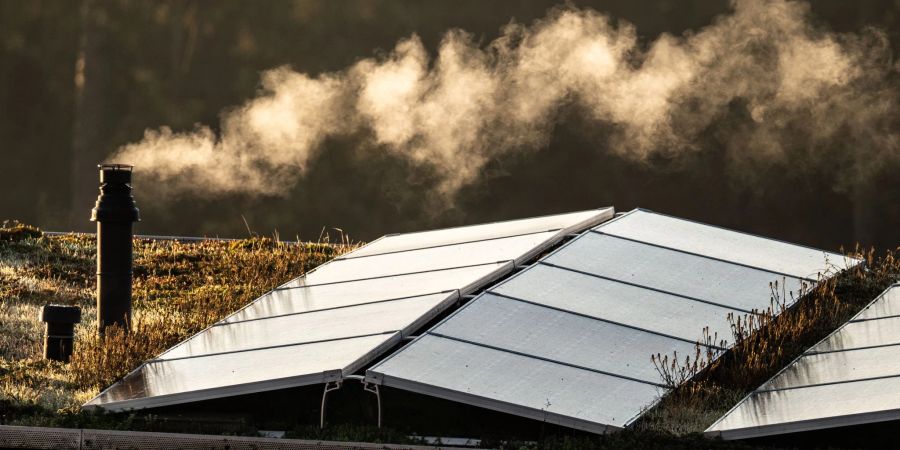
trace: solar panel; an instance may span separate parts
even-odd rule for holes
[[[659,376],[650,360],[650,353],[677,351],[682,354],[690,354],[694,349],[693,343],[657,335],[647,336],[644,331],[613,324],[598,327],[596,318],[574,314],[560,314],[558,310],[531,303],[513,300],[487,293],[483,298],[461,312],[454,320],[445,322],[431,330],[429,334],[470,342],[490,348],[501,348],[510,352],[527,354],[540,359],[565,361],[569,364],[653,384],[659,384]],[[629,359],[634,352],[646,356],[645,364],[621,365],[621,361]],[[503,334],[493,331],[498,325],[503,328]],[[605,345],[610,342],[618,343],[613,346]]]
[[[389,235],[374,241],[353,253],[351,257],[371,256],[377,254],[390,253],[423,248],[456,244],[462,242],[470,242],[533,233],[537,231],[553,231],[565,229],[569,231],[579,231],[596,224],[597,211],[583,211],[579,212],[492,223],[430,231],[417,232],[395,235]]]
[[[293,344],[298,341],[298,330],[302,330],[302,340],[307,341],[321,341],[338,339],[348,336],[374,334],[388,332],[400,332],[405,335],[433,317],[435,312],[446,308],[446,304],[458,301],[458,295],[455,290],[449,292],[404,298],[392,301],[278,316],[265,319],[237,322],[223,322],[210,327],[206,332],[176,346],[160,355],[155,359],[171,359],[217,353],[222,353]]]
[[[745,310],[764,309],[769,306],[771,292],[770,283],[785,283],[790,291],[798,292],[802,282],[795,278],[788,278],[780,274],[723,261],[593,232],[589,232],[566,248],[566,252],[558,252],[545,259],[546,263],[577,270],[604,277],[623,281],[677,295],[702,299],[709,302]]]
[[[336,259],[309,273],[306,277],[306,282],[310,284],[322,284],[355,279],[364,279],[435,270],[439,270],[469,265],[511,260],[517,263],[529,259],[545,248],[544,243],[552,241],[559,231],[544,231],[534,233],[481,241],[392,253],[387,253],[364,257],[345,257]]]
[[[575,213],[424,232],[387,236],[328,263],[269,292],[232,315],[155,357],[84,405],[85,408],[101,407],[112,411],[160,406],[338,380],[359,370],[465,296],[508,273],[572,233],[580,231],[612,218],[612,207]]]
[[[796,278],[816,279],[818,273],[840,270],[856,264],[856,261],[839,254],[820,250],[686,220],[639,209],[597,228],[605,233],[652,244],[663,245],[680,250],[704,255],[756,267],[764,268]]]
[[[720,354],[719,340],[732,337],[728,315],[750,314],[769,307],[772,283],[796,296],[808,280],[799,275],[812,271],[816,254],[824,268],[826,252],[814,250],[643,211],[635,210],[583,233],[524,270],[494,286],[388,358],[369,369],[366,376],[369,381],[594,432],[607,432],[628,426],[667,392],[650,358],[656,354],[693,355],[705,328],[718,339],[704,343],[700,350]]]
[[[854,319],[858,321],[865,319],[884,318],[896,316],[900,316],[900,292],[892,291],[890,293],[883,295],[880,301],[874,302],[862,311]],[[900,333],[896,336],[900,337]]]
[[[581,314],[632,327],[643,327],[664,335],[694,343],[703,337],[703,327],[709,327],[709,335],[727,339],[731,334],[731,326],[727,319],[728,313],[741,314],[745,313],[734,309],[661,292],[622,282],[598,277],[539,263],[523,273],[491,289],[493,293],[534,302],[574,313]]]
[[[900,318],[896,314],[900,299],[900,284],[894,284],[862,311],[836,331],[807,351],[775,376],[749,395],[708,429],[705,434],[726,439],[738,439],[900,419]]]
[[[808,354],[793,363],[788,367],[775,379],[771,380],[761,387],[762,390],[790,389],[804,386],[837,383],[855,379],[877,378],[889,374],[895,374],[900,375],[900,352],[892,346],[878,346],[880,347],[857,348],[852,351],[833,351],[825,353],[817,353]]]
[[[390,369],[369,371],[367,378],[373,382],[514,414],[538,420],[590,431],[603,432],[608,428],[605,424],[625,423],[636,413],[630,405],[637,404],[650,404],[658,397],[660,390],[658,386],[609,375],[566,364],[559,364],[502,350],[436,336],[429,333],[417,340],[415,344],[396,354],[380,367],[384,369],[389,364]],[[414,377],[394,375],[415,373]]]
[[[336,308],[409,297],[426,292],[442,292],[458,289],[464,291],[472,291],[477,284],[490,279],[493,274],[509,273],[514,267],[514,262],[504,261],[479,265],[352,281],[322,284],[306,284],[306,279],[302,277],[266,294],[225,319],[226,322],[241,321],[332,308]],[[360,292],[365,292],[366,296],[360,296]]]
[[[900,342],[900,317],[892,317],[888,316],[874,320],[846,323],[846,332],[839,335],[833,335],[820,344],[819,351],[839,351],[870,346],[896,343]]]
[[[318,383],[339,380],[343,373],[356,371],[360,366],[361,356],[371,352],[385,351],[400,341],[399,333],[395,332],[320,342],[300,343],[296,345],[259,349],[248,352],[219,353],[204,356],[167,360],[150,360],[85,405],[91,407],[100,406],[112,411],[168,405]]]

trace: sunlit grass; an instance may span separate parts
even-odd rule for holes
[[[127,334],[112,329],[103,342],[97,337],[95,299],[95,242],[91,235],[44,236],[35,228],[15,223],[5,223],[0,230],[0,423],[41,423],[40,417],[77,414],[81,404],[146,360],[219,320],[265,292],[355,247],[345,236],[332,243],[325,235],[319,242],[291,244],[260,237],[235,241],[213,241],[191,242],[134,240],[135,254],[132,331]],[[75,305],[82,307],[82,322],[76,326],[75,350],[69,365],[43,360],[41,347],[43,326],[38,319],[41,307],[49,303]]]

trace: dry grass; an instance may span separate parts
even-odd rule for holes
[[[26,412],[31,415],[76,413],[82,403],[147,359],[219,320],[270,289],[356,246],[344,238],[329,243],[327,236],[316,243],[284,244],[265,237],[236,241],[210,241],[187,243],[168,241],[135,240],[135,269],[132,332],[128,335],[114,331],[107,336],[105,345],[101,345],[96,333],[96,312],[94,302],[95,243],[91,235],[44,236],[36,229],[18,224],[5,224],[0,231],[0,423],[16,423]],[[75,305],[82,307],[84,321],[76,327],[76,351],[70,363],[64,364],[41,360],[42,325],[38,320],[39,308],[48,303]]]
[[[701,432],[747,394],[762,384],[803,352],[829,334],[860,310],[891,284],[900,278],[900,262],[895,251],[888,251],[878,257],[872,249],[865,251],[858,249],[851,255],[863,259],[864,263],[811,286],[796,299],[789,297],[782,283],[772,285],[771,306],[761,314],[729,317],[732,326],[731,349],[720,356],[698,348],[696,355],[682,359],[657,355],[652,358],[662,378],[673,390],[653,410],[648,412],[635,427],[639,429],[678,435]]]

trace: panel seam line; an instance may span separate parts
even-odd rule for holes
[[[809,277],[790,274],[747,264],[706,255],[663,245],[626,237],[602,231],[591,229],[590,231],[594,233],[632,242],[685,254],[711,260],[761,271],[767,272],[785,277],[803,280],[812,283],[817,283],[818,281]]]
[[[681,341],[692,344],[698,344],[702,346],[711,348],[722,351],[727,349],[714,345],[703,344],[696,340],[694,341],[668,334],[647,329],[640,327],[619,322],[587,314],[577,312],[536,302],[492,291],[488,291],[490,294],[510,300],[516,301],[550,309],[565,313],[582,317],[623,327],[667,338]]]
[[[552,229],[516,234],[505,236],[501,236],[458,242],[450,243],[400,250],[389,251],[371,254],[355,256],[341,256],[333,259],[333,261],[340,261],[360,259],[378,256],[387,255],[424,250],[447,247],[498,240],[534,235],[563,230],[565,228],[552,228]],[[351,251],[348,255],[352,255]]]
[[[445,271],[493,265],[512,262],[515,259],[508,259],[475,264],[425,270],[412,272],[393,274],[382,275],[370,277],[329,282],[287,287],[280,287],[272,289],[272,291],[279,291],[297,289],[346,283],[379,279],[400,277],[403,276]],[[306,277],[305,274],[298,278]],[[306,274],[311,274],[314,272],[309,272]]]
[[[630,286],[648,290],[692,301],[706,304],[746,314],[763,315],[762,313],[733,306],[723,304],[686,295],[647,286],[585,271],[568,267],[545,261],[539,261],[538,264],[547,266],[605,280]]]
[[[801,244],[786,241],[744,231],[737,230],[718,225],[711,224],[675,216],[643,208],[636,208],[631,211],[639,211],[655,215],[703,226],[711,227],[721,230],[774,242],[787,245],[816,251],[825,255],[829,254],[837,256],[845,257],[845,255]],[[860,259],[856,261],[862,262]]]
[[[400,332],[400,330],[390,330],[386,331],[358,335],[316,340],[296,342],[292,343],[242,349],[227,351],[210,353],[163,359],[153,359],[149,360],[144,364],[151,364],[188,359],[216,356],[239,353],[297,346],[312,344],[329,342],[382,335]]]
[[[559,365],[600,374],[659,387],[666,388],[666,386],[662,384],[627,376],[588,367],[539,356],[478,342],[439,333],[435,332],[428,332],[427,334],[437,337],[460,342],[476,346],[512,354],[532,359],[535,359]]]
[[[886,319],[900,318],[900,314],[895,314],[893,315],[889,315],[885,316],[868,318],[856,319],[850,320],[849,323],[855,323],[871,321],[877,320]]]
[[[771,392],[777,392],[790,390],[826,386],[861,382],[900,377],[900,374],[889,374],[891,375],[886,375],[856,379],[842,380],[830,382],[818,383],[780,388],[768,389],[761,389],[753,392],[753,395]]]
[[[824,354],[839,353],[851,351],[873,349],[900,345],[900,342],[893,343],[881,344],[873,345],[856,347],[840,349],[817,351],[808,351],[801,356],[810,356]]]
[[[241,320],[217,322],[209,328],[219,327],[256,321],[307,314],[351,308],[359,306],[363,306],[413,299],[420,297],[425,297],[439,294],[455,292],[458,289],[446,289],[448,290],[392,298],[351,304],[297,312],[246,319]]]

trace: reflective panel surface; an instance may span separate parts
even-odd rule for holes
[[[710,428],[706,434],[719,435],[726,439],[767,435],[824,428],[816,425],[816,421],[832,426],[865,423],[866,417],[861,417],[862,421],[851,421],[851,417],[857,415],[869,415],[869,421],[880,421],[900,417],[900,377],[894,377],[847,383],[831,384],[784,390],[755,393]]]
[[[695,344],[655,335],[648,335],[644,332],[626,327],[611,325],[598,326],[597,320],[573,314],[561,314],[555,310],[492,295],[486,294],[450,320],[432,329],[430,333],[444,335],[530,355],[636,379],[655,384],[660,383],[660,377],[650,357],[658,353],[668,354],[675,351],[683,355],[693,354]]]
[[[459,289],[464,291],[470,285],[509,273],[513,267],[512,262],[499,262],[474,266],[355,281],[350,281],[320,285],[307,286],[303,277],[291,282],[291,288],[284,288],[273,290],[224,320],[230,322],[295,313],[363,304],[413,296],[425,293],[436,293]]]
[[[348,259],[337,259],[323,265],[306,275],[306,284],[320,284],[429,271],[511,260],[519,258],[552,241],[558,232],[550,231],[448,246],[436,247],[398,253],[392,253]]]
[[[870,305],[854,318],[854,321],[881,318],[885,318],[895,316],[900,316],[900,289],[895,288],[884,293],[881,300]]]
[[[532,417],[538,419],[552,414],[621,428],[635,415],[634,404],[652,404],[662,392],[656,386],[611,376],[443,338],[427,335],[377,366],[377,370],[384,378],[385,384],[407,386],[402,381],[412,381],[425,388],[419,392],[445,397],[463,399],[471,396],[491,398],[497,401],[521,406],[533,411]],[[462,394],[458,397],[452,396],[454,392]]]
[[[704,338],[704,327],[708,327],[710,336],[717,336],[716,342],[722,339],[731,340],[731,326],[727,319],[730,313],[739,316],[745,313],[720,306],[712,305],[635,286],[541,264],[490,289],[494,292],[542,304],[623,324],[642,328],[692,341]]]
[[[348,256],[357,257],[453,244],[545,231],[562,230],[571,228],[582,229],[612,218],[614,208],[603,208],[596,210],[592,210],[518,220],[499,222],[445,229],[385,236],[368,244]]]
[[[709,256],[778,272],[795,277],[816,279],[818,273],[828,271],[833,266],[840,270],[859,262],[835,253],[800,246],[708,225],[642,210],[635,210],[615,220],[603,224],[597,227],[599,231],[636,240]]]
[[[843,382],[894,374],[900,375],[900,344],[895,346],[875,347],[855,350],[804,355],[788,367],[777,377],[761,386],[759,390],[784,389],[819,384]]]
[[[435,315],[429,312],[443,308],[445,303],[454,302],[459,298],[454,290],[450,293],[427,295],[386,302],[282,316],[234,323],[224,323],[214,326],[192,339],[185,341],[160,355],[157,359],[169,359],[293,344],[300,342],[312,342],[337,339],[344,337],[396,331],[405,334],[409,327]]]
[[[644,287],[699,299],[745,310],[768,308],[771,294],[770,283],[786,284],[788,290],[796,293],[800,291],[801,282],[796,279],[788,278],[775,274],[742,266],[600,234],[590,232],[544,260],[548,263],[630,283]]]
[[[815,351],[832,351],[845,350],[879,345],[900,343],[900,317],[891,317],[889,318],[848,323],[841,331],[830,336],[814,348]]]
[[[378,335],[316,343],[259,350],[171,360],[150,361],[87,404],[87,406],[108,406],[112,403],[125,402],[116,409],[130,408],[128,401],[181,394],[192,394],[175,403],[219,397],[214,393],[202,392],[225,386],[244,386],[241,394],[257,391],[252,383],[266,382],[307,375],[313,376],[306,384],[326,381],[328,371],[337,371],[332,376],[340,377],[340,371],[353,365],[359,358],[372,350],[398,340],[399,333],[388,333]]]

